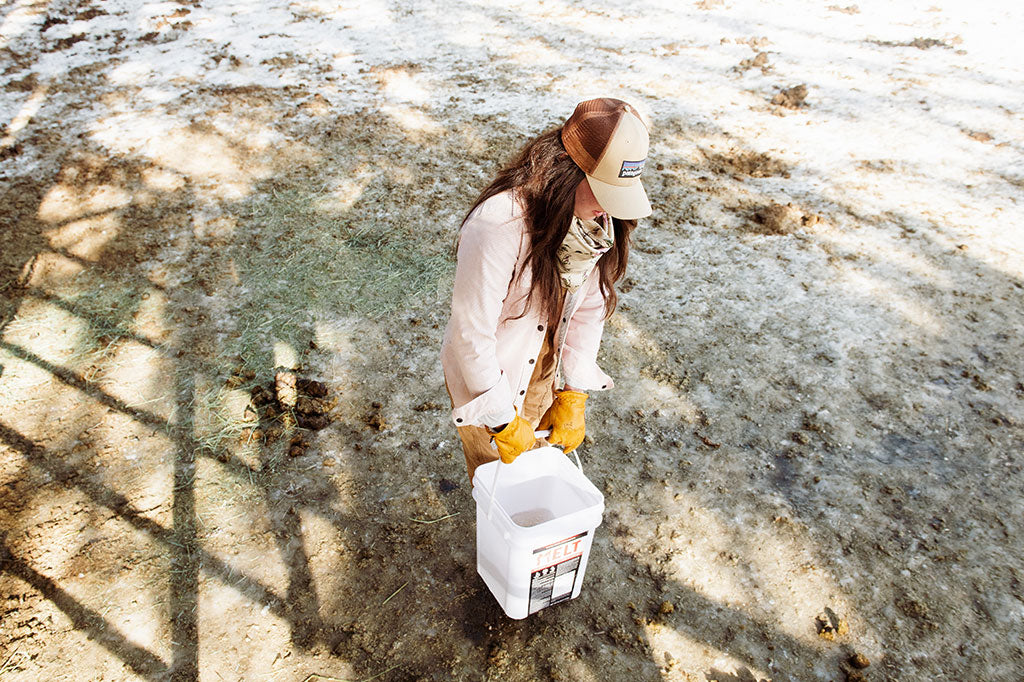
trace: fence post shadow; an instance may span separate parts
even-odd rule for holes
[[[179,370],[176,387],[177,423],[172,427],[176,443],[173,467],[172,519],[169,586],[170,593],[169,610],[172,650],[171,679],[175,682],[192,682],[199,679],[198,593],[200,556],[196,532],[195,491],[195,455],[198,445],[186,430],[192,422],[192,404],[195,392],[194,378],[186,371]]]

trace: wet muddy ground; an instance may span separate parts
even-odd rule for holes
[[[1020,510],[1024,481],[1024,226],[1020,66],[1005,61],[1016,7],[960,9],[956,3],[831,5],[704,1],[671,7],[567,2],[493,3],[164,2],[21,0],[0,7],[0,574],[0,679],[350,680],[1014,680],[1024,671],[1024,542]],[[599,360],[617,388],[591,396],[582,465],[606,501],[581,597],[517,622],[504,616],[475,572],[475,512],[439,368],[458,221],[478,190],[526,139],[565,118],[576,101],[604,93],[632,100],[649,116],[653,143],[645,183],[657,211],[638,228],[618,311],[608,322]]]

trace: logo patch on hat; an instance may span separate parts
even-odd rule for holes
[[[628,178],[639,177],[642,173],[646,159],[638,161],[623,161],[618,177],[623,178]]]

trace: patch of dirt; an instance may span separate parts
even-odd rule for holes
[[[76,15],[76,21],[91,21],[91,20],[101,16],[108,16],[109,13],[103,9],[98,7],[90,7]]]
[[[244,420],[254,424],[241,432],[240,441],[244,443],[257,442],[272,444],[285,435],[293,432],[296,427],[311,431],[318,431],[328,427],[335,420],[332,412],[338,403],[338,397],[332,397],[326,384],[315,380],[299,377],[292,371],[279,371],[271,383],[250,388],[250,403],[245,407]],[[303,455],[309,444],[300,434],[292,435],[287,454],[294,457]],[[226,382],[229,387],[237,386],[255,379],[254,371],[242,369]]]
[[[733,39],[725,38],[721,39],[721,44],[725,44],[730,43],[746,45],[756,53],[762,52],[768,46],[772,44],[767,36],[753,36],[746,38],[737,38]]]
[[[873,44],[886,47],[913,47],[918,49],[925,50],[934,48],[953,49],[954,45],[944,40],[933,38],[928,38],[916,37],[909,41],[885,41],[874,39],[869,40],[866,42]]]
[[[741,61],[742,62],[733,69],[741,73],[745,72],[750,69],[755,68],[760,69],[763,74],[767,74],[771,71],[771,67],[768,61],[768,54],[765,52],[759,52],[752,58],[748,58]]]
[[[301,104],[301,109],[316,116],[326,116],[330,113],[331,107],[331,102],[317,92],[310,98],[305,101]]]
[[[387,422],[382,413],[383,405],[377,401],[373,401],[370,406],[370,410],[364,415],[363,422],[370,428],[377,431],[383,431],[388,428]]]
[[[860,13],[860,9],[857,4],[846,6],[830,5],[826,8],[830,11],[846,14],[853,15]]]
[[[23,151],[23,146],[21,142],[17,142],[12,145],[0,148],[0,161],[2,161],[17,157]]]
[[[706,159],[709,167],[715,174],[730,175],[740,180],[739,176],[746,176],[759,178],[776,176],[789,177],[791,165],[766,153],[730,149],[729,151],[722,153],[701,148],[701,152]]]
[[[59,39],[53,42],[52,46],[50,51],[60,51],[65,50],[78,43],[86,40],[89,38],[84,34],[77,34],[68,37]]]
[[[781,235],[790,234],[799,230],[816,225],[820,220],[819,216],[794,206],[791,202],[784,205],[773,202],[754,210],[751,216],[750,230],[754,232],[767,235]]]
[[[844,675],[845,682],[866,682],[869,678],[866,670],[871,663],[868,657],[862,653],[856,652],[852,652],[838,663],[840,670]]]
[[[289,53],[280,55],[276,55],[270,58],[262,60],[261,64],[283,69],[287,69],[296,65],[299,61],[296,55]]]
[[[68,22],[68,18],[53,14],[47,14],[40,26],[40,33],[44,33],[53,26],[67,24]]]
[[[857,163],[857,167],[861,169],[881,173],[894,173],[898,171],[900,167],[899,162],[889,159],[875,159],[873,160],[863,160]]]
[[[801,84],[785,89],[774,95],[771,100],[771,104],[788,109],[798,109],[806,106],[806,98],[808,94],[808,89],[806,84]]]
[[[827,641],[834,642],[837,638],[846,637],[849,633],[849,626],[846,620],[837,615],[831,608],[826,607],[824,611],[816,617],[815,624],[817,635]]]
[[[31,73],[20,79],[12,80],[5,85],[5,90],[9,92],[32,92],[38,85],[38,79],[34,73]]]

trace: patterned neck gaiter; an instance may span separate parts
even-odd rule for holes
[[[564,287],[571,293],[575,293],[582,285],[598,260],[614,244],[614,233],[611,218],[606,215],[602,224],[592,220],[583,220],[574,216],[565,238],[558,250],[558,267]]]

